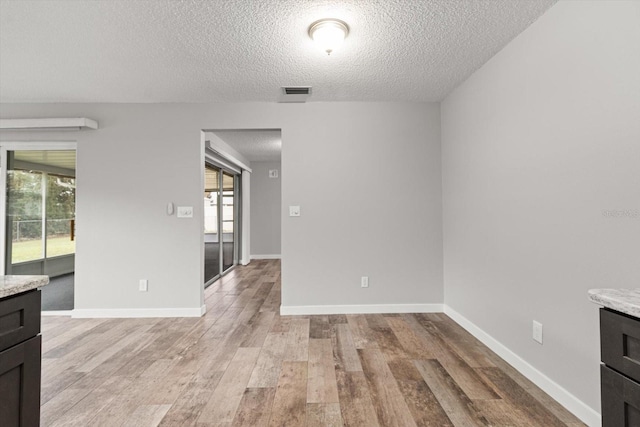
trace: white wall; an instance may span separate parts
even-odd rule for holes
[[[282,204],[281,181],[282,175],[281,162],[256,161],[251,163],[252,172],[251,177],[250,209],[251,237],[250,247],[252,257],[265,258],[272,257],[277,258],[281,256],[281,240]],[[268,172],[274,169],[278,171],[278,178],[269,178]]]
[[[597,307],[587,301],[587,289],[607,287],[637,288],[640,275],[640,217],[605,218],[603,210],[640,210],[640,3],[629,1],[562,2],[557,4],[465,82],[442,103],[445,302],[451,307],[595,411],[599,411],[599,328]],[[530,338],[533,318],[544,324],[544,346],[537,344]]]
[[[100,130],[75,132],[0,132],[1,140],[77,140],[78,178],[76,284],[76,308],[91,313],[138,312],[154,315],[156,309],[177,313],[198,311],[202,303],[202,173],[203,153],[200,129],[282,129],[283,142],[282,159],[282,206],[301,204],[302,217],[282,219],[283,303],[290,306],[359,304],[443,303],[442,266],[439,112],[438,104],[388,103],[318,103],[300,104],[246,103],[230,104],[0,104],[1,118],[38,117],[89,117],[100,121]],[[179,219],[165,214],[168,201],[195,208],[194,219]],[[149,293],[138,292],[138,279],[149,278]],[[360,289],[361,275],[370,275],[371,288]]]
[[[301,217],[284,217],[283,228],[283,285],[283,306],[293,307],[310,305],[441,304],[443,299],[442,276],[440,137],[439,105],[434,104],[306,104],[308,114],[295,121],[295,126],[283,127],[283,214],[288,214],[288,205],[301,205]],[[360,276],[369,276],[370,286],[367,290],[360,287]]]

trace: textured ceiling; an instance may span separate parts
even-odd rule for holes
[[[0,0],[0,102],[182,102],[277,101],[281,85],[313,85],[312,101],[439,101],[540,16],[555,0],[262,0],[49,0],[45,1]],[[342,47],[329,56],[315,47],[307,35],[308,24],[322,17],[335,17],[347,22],[352,30]]]
[[[281,157],[281,147],[282,143],[280,130],[225,130],[223,131],[213,131],[219,138],[231,146],[251,162],[260,161],[280,161]]]

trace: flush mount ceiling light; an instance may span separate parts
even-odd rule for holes
[[[320,46],[323,51],[327,52],[328,56],[336,48],[340,46],[349,33],[349,27],[344,21],[336,19],[321,19],[311,24],[308,31],[310,38]]]

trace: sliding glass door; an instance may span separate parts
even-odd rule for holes
[[[211,281],[220,275],[221,268],[220,263],[220,244],[218,236],[219,224],[219,206],[220,182],[219,177],[221,170],[207,164],[205,167],[205,182],[204,205],[204,252],[205,256],[204,267],[205,276],[204,279],[206,283]]]
[[[72,273],[74,269],[75,239],[75,150],[25,150],[25,151],[6,151],[6,191],[5,264],[5,274],[47,274],[51,276]]]
[[[204,277],[206,286],[233,267],[237,262],[237,223],[238,185],[239,180],[235,174],[212,165],[205,163],[204,218]]]

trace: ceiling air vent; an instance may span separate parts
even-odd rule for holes
[[[285,95],[310,95],[311,88],[309,87],[283,87]]]
[[[279,102],[305,102],[311,94],[311,87],[295,86],[289,87],[282,87],[282,90]]]

